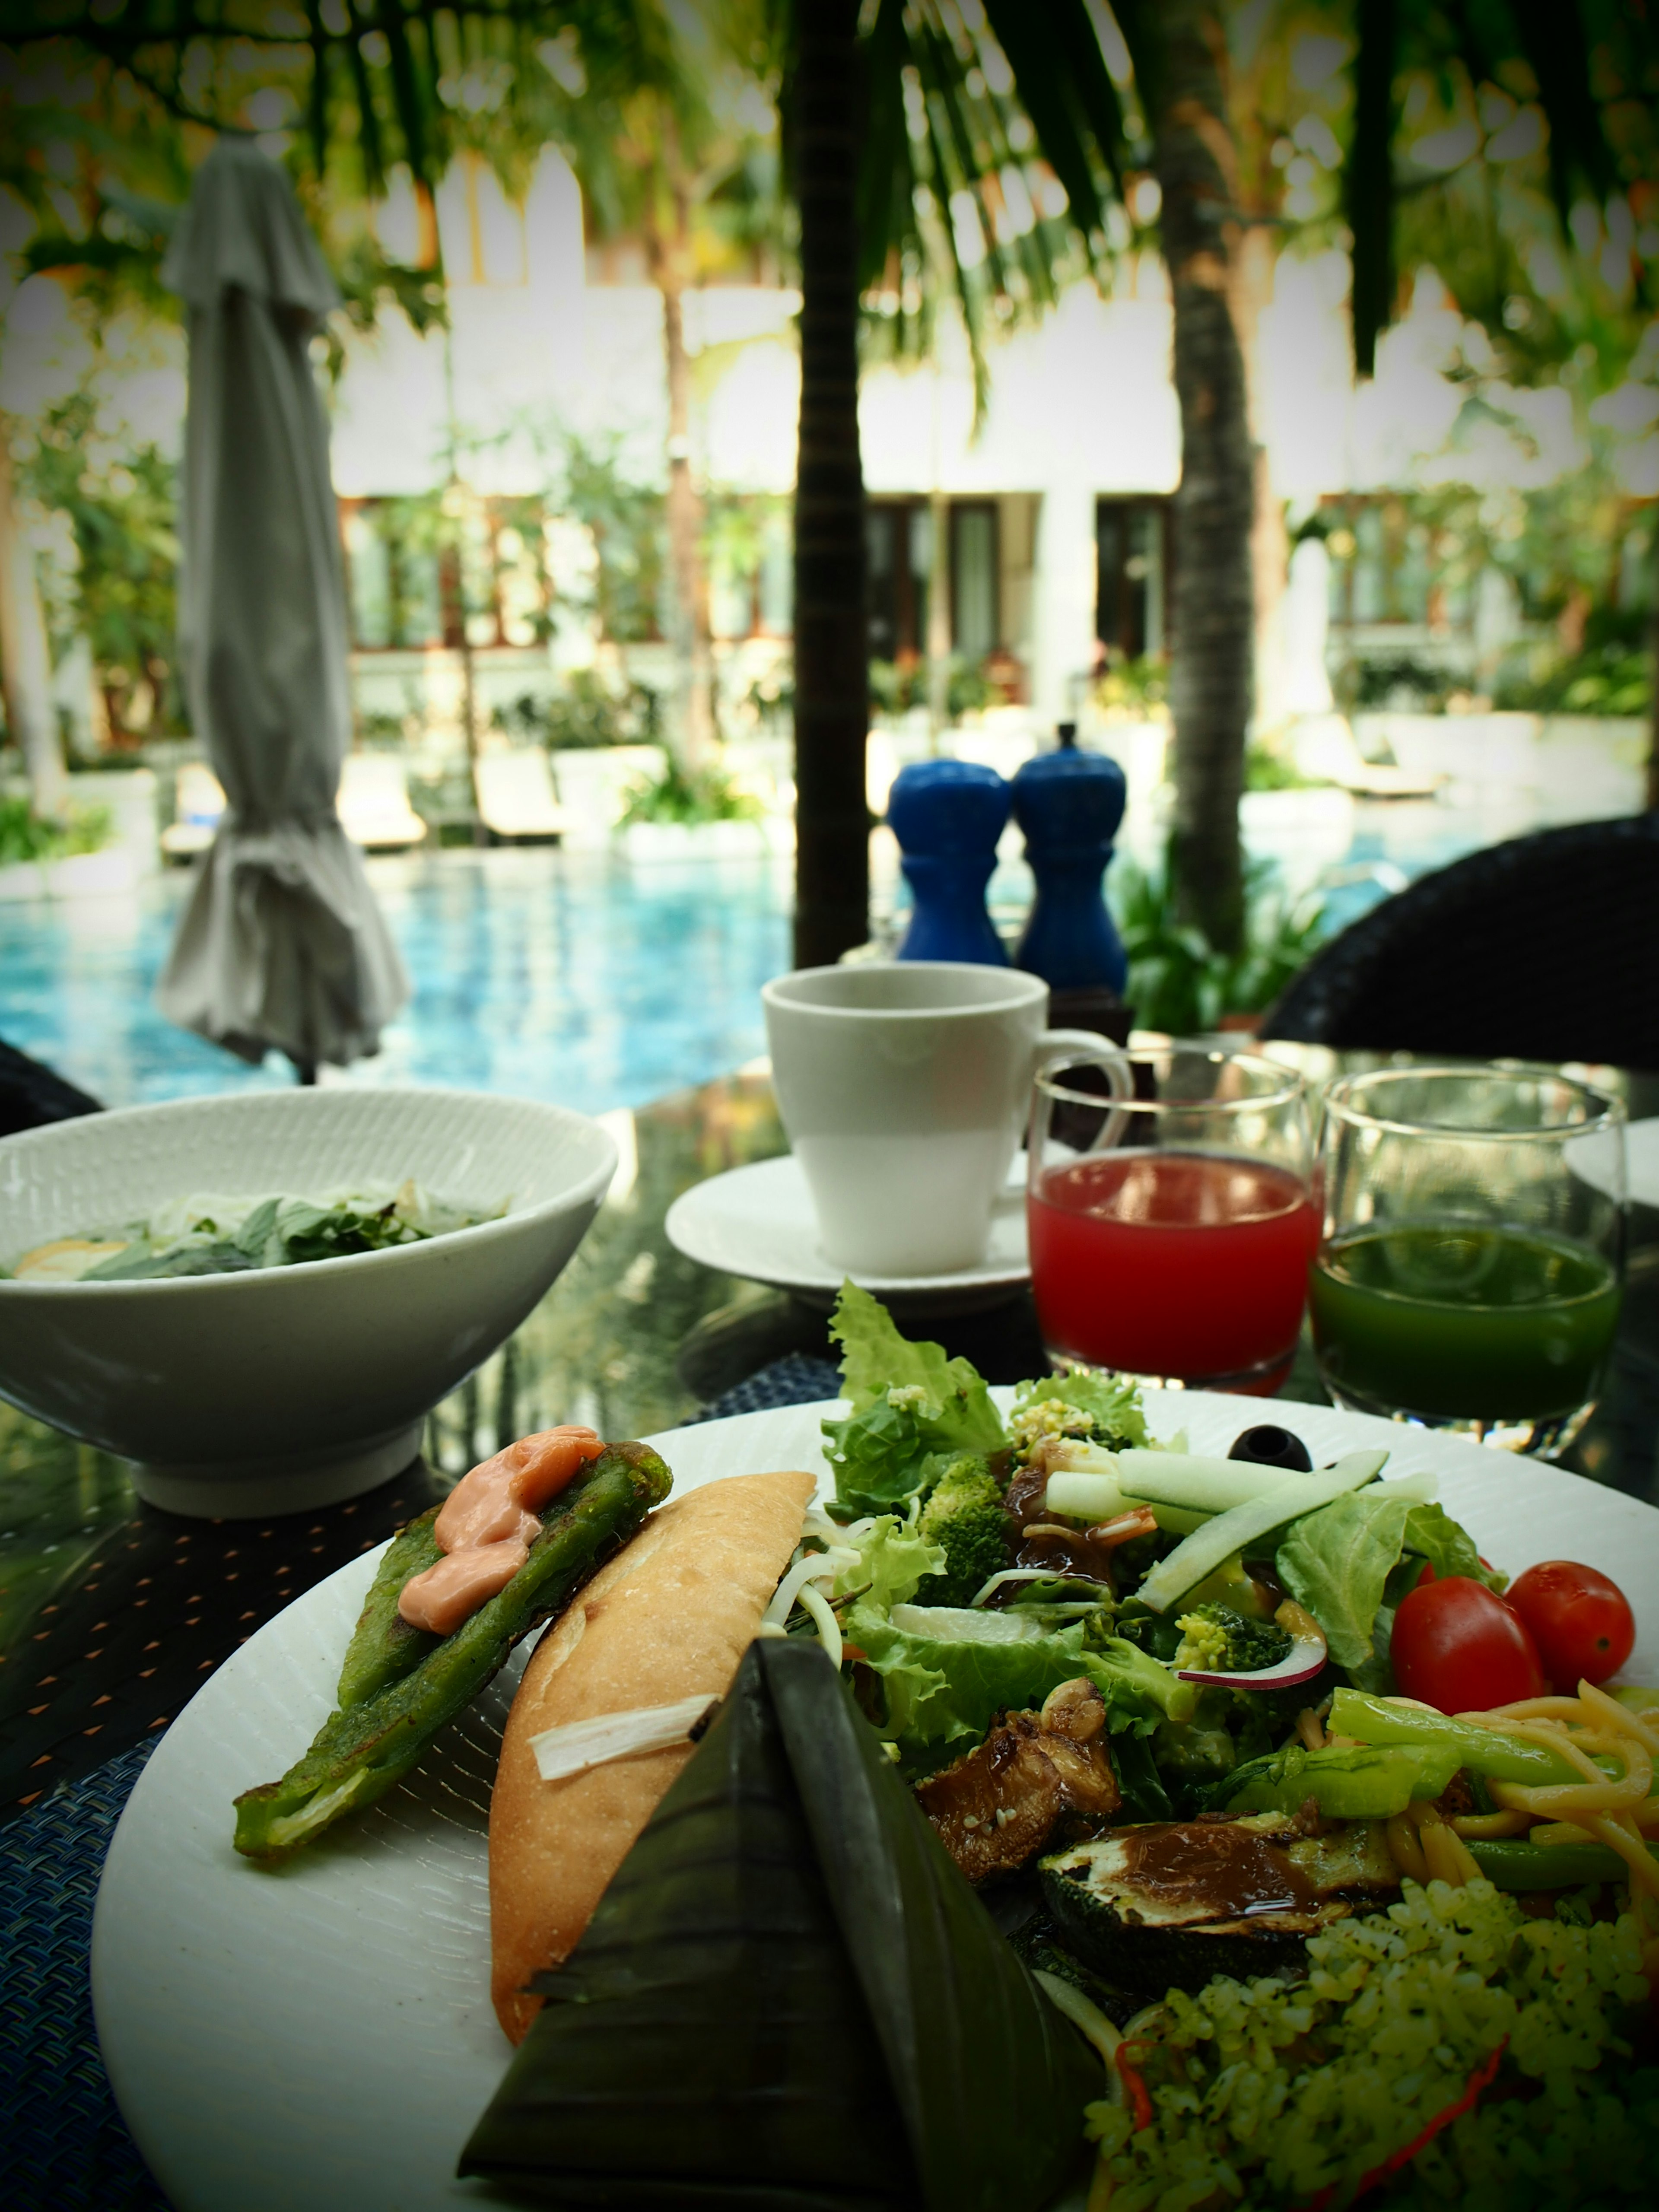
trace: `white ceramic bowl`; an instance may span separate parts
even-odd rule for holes
[[[142,1218],[149,1206],[194,1192],[319,1194],[358,1182],[416,1181],[435,1197],[475,1212],[509,1204],[506,1217],[411,1245],[313,1263],[226,1275],[125,1283],[36,1284],[0,1279],[0,1393],[30,1414],[132,1462],[140,1495],[173,1511],[235,1518],[310,1509],[356,1494],[401,1469],[417,1452],[423,1414],[505,1340],[559,1275],[598,1210],[617,1164],[612,1140],[592,1120],[553,1105],[459,1091],[339,1087],[189,1101],[94,1115],[0,1140],[0,1263],[9,1264],[43,1241]]]

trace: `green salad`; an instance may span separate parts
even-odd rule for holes
[[[1508,1585],[1422,1477],[1389,1474],[1386,1451],[1357,1451],[1318,1469],[1295,1437],[1263,1425],[1240,1436],[1224,1461],[1152,1438],[1134,1386],[1084,1371],[1020,1384],[1006,1416],[970,1364],[904,1338],[880,1304],[848,1284],[835,1314],[847,1410],[823,1423],[836,1494],[809,1526],[762,1633],[819,1638],[943,1843],[1054,1998],[1097,2047],[1107,2072],[1086,2126],[1097,2151],[1089,2212],[1219,2212],[1230,2206],[1333,2212],[1362,2197],[1391,2206],[1531,2207],[1645,2203],[1659,2131],[1654,2002],[1659,1965],[1659,1692],[1559,1682],[1554,1698],[1510,1690],[1503,1712],[1442,1711],[1398,1692],[1395,1612],[1437,1581],[1491,1608]]]
[[[252,1197],[205,1193],[171,1201],[139,1220],[51,1241],[21,1255],[7,1272],[15,1279],[34,1282],[120,1282],[237,1273],[310,1262],[422,1242],[501,1216],[506,1203],[489,1211],[469,1211],[436,1199],[408,1179],[399,1186],[365,1184],[316,1199],[282,1194]]]

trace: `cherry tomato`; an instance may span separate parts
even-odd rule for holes
[[[1597,1685],[1616,1672],[1628,1658],[1635,1641],[1635,1624],[1631,1607],[1617,1585],[1595,1569],[1565,1561],[1550,1561],[1528,1569],[1507,1592],[1505,1601],[1522,1619],[1534,1639],[1545,1671],[1557,1692],[1571,1695],[1582,1678]]]
[[[1482,1710],[1540,1695],[1546,1687],[1545,1674],[1530,1633],[1518,1613],[1484,1584],[1468,1577],[1452,1576],[1415,1586],[1402,1601],[1395,1615],[1389,1654],[1399,1691],[1447,1713]]]

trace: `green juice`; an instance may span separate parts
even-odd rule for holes
[[[1485,1422],[1536,1419],[1570,1413],[1594,1400],[1619,1318],[1621,1290],[1612,1266],[1593,1250],[1535,1233],[1457,1221],[1426,1222],[1365,1230],[1332,1241],[1310,1269],[1310,1309],[1316,1349],[1328,1379],[1342,1396],[1386,1410]]]

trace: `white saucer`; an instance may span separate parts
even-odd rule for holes
[[[785,1155],[719,1174],[684,1193],[669,1209],[665,1226],[671,1243],[685,1255],[709,1267],[793,1292],[828,1307],[848,1271],[829,1261],[820,1249],[817,1223],[803,1171],[793,1156]],[[1030,1280],[1024,1188],[1011,1183],[994,1207],[988,1254],[979,1267],[945,1273],[895,1277],[854,1272],[854,1279],[897,1311],[907,1306],[933,1311],[966,1310],[1006,1299]]]

